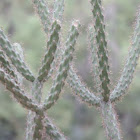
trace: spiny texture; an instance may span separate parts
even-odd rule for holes
[[[66,140],[66,138],[64,136],[53,123],[49,120],[47,116],[44,118],[44,124],[46,125],[44,125],[46,129],[46,135],[47,133],[49,137],[50,135],[50,139],[55,140]]]
[[[34,99],[35,101],[36,99],[36,102],[40,103],[41,102],[42,92],[43,83],[41,82],[37,79],[36,79],[32,85],[32,95]]]
[[[115,110],[114,111],[113,104],[111,102],[107,102],[106,104],[106,102],[102,102],[101,105],[101,110],[103,121],[104,128],[105,128],[108,139],[109,140],[122,140],[120,133],[119,125],[118,122]]]
[[[110,92],[109,85],[110,87],[109,71],[108,58],[107,43],[105,33],[104,16],[103,17],[101,6],[101,0],[91,0],[92,8],[93,10],[92,11],[94,18],[94,22],[95,36],[97,48],[97,53],[99,61],[99,75],[101,83],[102,91],[101,95],[102,94],[104,98],[104,102],[105,101],[107,102],[109,98]]]
[[[97,54],[98,50],[98,48],[96,42],[96,38],[94,28],[91,26],[89,29],[89,44],[91,51],[92,65],[92,71],[94,75],[94,79],[93,79],[95,83],[95,86],[94,86],[97,91],[95,91],[99,94],[102,93],[102,89],[101,85],[100,74],[101,70],[100,72],[99,61]],[[101,95],[100,96],[101,98]]]
[[[54,63],[54,56],[55,56],[57,51],[56,51],[59,41],[59,36],[60,26],[58,22],[58,20],[60,20],[59,16],[61,16],[62,12],[57,16],[58,17],[53,19],[55,19],[53,23],[51,20],[50,22],[48,17],[50,16],[49,11],[46,7],[46,9],[42,9],[39,5],[41,5],[41,2],[44,3],[46,2],[44,1],[42,1],[39,3],[33,1],[36,7],[42,23],[45,30],[44,30],[47,35],[49,35],[49,39],[47,43],[47,50],[45,56],[43,60],[43,63],[41,68],[39,72],[39,75],[37,79],[38,82],[34,83],[33,90],[36,92],[32,92],[33,95],[36,100],[36,101],[40,103],[41,99],[41,87],[40,90],[36,89],[36,87],[40,86],[42,82],[41,81],[43,81],[47,79],[48,78],[48,74],[50,70],[52,64],[50,63]],[[41,133],[36,134],[39,130],[40,132],[41,127],[38,127],[39,124],[39,126],[43,126],[45,123],[45,121],[43,125],[42,122],[43,120],[38,117],[37,119],[37,114],[31,113],[29,113],[29,121],[31,127],[30,128],[28,127],[30,131],[30,133],[28,133],[28,135],[27,139],[29,139],[33,137],[31,136],[35,137],[33,139],[37,138],[38,139],[42,139],[41,137]],[[45,22],[44,21],[43,17],[44,12],[46,14],[46,18],[48,18],[47,24],[49,25],[47,27]],[[62,8],[64,7],[61,5],[60,5],[59,1],[55,1],[54,7],[60,6]],[[35,119],[38,123],[38,125],[36,125],[34,128]],[[52,22],[52,26],[50,30],[49,27]],[[57,10],[57,11],[61,10],[59,7]],[[34,118],[34,121],[30,120]],[[41,12],[40,13],[39,9],[41,9],[41,10]],[[54,15],[56,15],[55,12],[54,13],[53,11]],[[31,121],[33,122],[30,123],[30,121]],[[60,3],[63,4],[62,2]],[[49,135],[51,135],[50,133]],[[40,81],[40,84],[39,82]]]
[[[19,43],[15,43],[14,42],[13,47],[15,51],[17,55],[18,54],[20,61],[24,61],[24,55],[23,50],[20,44]],[[22,85],[23,79],[22,75],[18,72],[16,72],[17,78],[20,85]]]
[[[15,80],[11,78],[8,74],[3,71],[5,70],[0,69],[0,80],[6,87],[9,91],[12,91],[10,92],[14,94],[13,95],[18,101],[19,102],[26,108],[36,112],[40,112],[38,111],[40,110],[37,104],[33,103],[33,102],[28,96],[27,98],[27,94],[26,96],[23,90],[21,90],[21,89],[15,81]]]
[[[37,14],[39,15],[41,22],[43,26],[43,28],[46,34],[47,33],[48,34],[50,29],[51,21],[50,16],[50,12],[48,8],[48,5],[46,0],[32,0],[36,9]]]
[[[51,63],[55,62],[53,61],[55,53],[56,50],[58,45],[59,39],[60,24],[59,26],[57,19],[52,25],[52,29],[50,29],[50,38],[47,44],[47,51],[44,58],[43,63],[43,65],[41,69],[40,70],[38,78],[36,79],[40,81],[40,85],[42,80],[43,82],[47,77],[51,67]],[[33,120],[31,124],[30,122],[28,123],[33,126],[28,129],[29,131],[30,129],[30,134],[28,132],[29,137],[26,139],[32,139],[32,135],[33,137],[33,139],[43,139],[40,137],[42,137],[41,133],[36,133],[39,132],[40,132],[41,127],[38,127],[38,125],[40,126],[44,126],[45,122],[42,125],[43,117],[42,119],[38,116],[37,118],[37,114],[31,118],[32,114],[31,112],[29,115],[29,121],[31,121],[34,117],[34,122]],[[59,80],[60,76],[62,78],[61,85],[64,85],[64,81],[67,76],[66,72],[68,71],[68,67],[67,66],[69,62],[71,59],[71,57],[67,59],[63,63],[65,67],[66,65],[66,69],[61,73],[61,69],[63,66],[61,62],[60,67],[60,69],[59,67],[60,72],[57,76],[56,80]],[[49,129],[50,127],[51,131],[49,132],[53,132],[53,135],[50,133],[47,134],[51,137],[55,137],[58,136],[57,140],[58,139],[62,139],[63,134],[62,136],[57,130],[56,127],[49,123],[50,125]],[[58,17],[55,13],[55,11],[53,12],[55,16],[57,16],[57,18],[55,18],[60,20],[59,16],[63,16],[62,15],[63,10],[61,12],[61,8],[63,9],[63,4],[64,1],[60,3],[60,1],[55,1],[55,6],[53,7],[58,7],[57,11],[59,11],[60,9],[60,14],[59,12]],[[40,102],[41,98],[38,97],[41,97],[41,92],[36,89],[36,87],[40,87],[38,84],[34,83],[33,90],[34,91],[33,94],[36,100]],[[36,125],[35,121],[39,124],[34,127],[33,124],[35,123]],[[54,89],[54,91],[57,90],[58,85],[56,83],[56,89]],[[64,54],[64,55],[66,54],[68,55],[67,49]],[[44,128],[46,128],[46,132],[47,132],[48,126]],[[42,16],[41,13],[39,13],[40,17]],[[72,45],[74,45],[75,44],[75,41],[74,44],[72,41]],[[62,86],[60,86],[60,89],[62,89]],[[45,103],[44,106],[43,108],[45,108]],[[55,135],[54,132],[57,132]],[[58,95],[61,90],[60,91],[59,90]],[[46,27],[45,25],[42,26]],[[42,11],[43,13],[45,12],[43,11]],[[72,47],[74,47],[75,46],[71,46]],[[71,53],[70,56],[72,56]],[[64,59],[66,58],[64,57],[63,57]],[[63,77],[64,74],[64,79]],[[29,135],[31,134],[31,136]],[[45,31],[46,33],[46,30]]]
[[[67,71],[69,70],[70,62],[71,62],[73,57],[72,56],[74,49],[74,45],[75,47],[76,40],[79,34],[78,31],[79,24],[76,22],[74,22],[71,28],[66,44],[66,50],[64,52],[62,60],[60,65],[59,68],[56,78],[54,81],[53,85],[51,89],[49,97],[47,98],[45,102],[46,102],[45,109],[48,109],[58,100],[59,96],[60,93],[64,85],[64,82],[67,76]]]
[[[24,62],[25,61],[21,61],[20,58],[20,56],[16,53],[13,47],[8,39],[4,34],[2,30],[0,28],[0,45],[3,50],[9,58],[14,66],[16,67],[18,72],[22,74],[26,79],[32,82],[34,81],[34,77],[33,75]]]
[[[135,29],[134,34],[132,40],[132,46],[128,56],[126,64],[117,85],[111,94],[110,100],[113,101],[117,100],[118,99],[123,96],[126,92],[126,91],[131,83],[133,78],[134,72],[136,68],[138,60],[140,53],[140,12],[138,12],[138,16],[137,17]]]
[[[43,117],[45,116],[41,115],[43,116],[36,114],[36,116],[34,118],[34,124],[35,126],[34,127],[33,140],[39,140],[43,139],[43,128],[44,128],[43,124],[42,120],[43,122]]]
[[[27,123],[26,136],[26,140],[34,139],[37,135],[38,138],[39,136],[41,140],[42,136],[40,132],[39,133],[40,129],[44,128],[43,127],[42,121],[42,118],[41,120],[42,115],[40,116],[34,112],[30,111],[29,112],[27,118]],[[32,87],[32,95],[34,100],[39,104],[40,104],[41,100],[42,93],[41,89],[42,91],[42,86],[43,86],[42,82],[41,82],[37,79],[36,79],[33,84]],[[39,125],[36,125],[36,121],[38,124]],[[42,127],[40,127],[38,126],[42,126]]]
[[[87,90],[88,92],[89,93],[90,93],[88,89],[84,86],[79,78],[73,70],[71,67],[70,70],[71,76],[68,77],[71,79],[67,80],[70,82],[68,82],[69,84],[72,83],[73,87],[76,87],[72,89],[75,89],[77,94],[76,95],[78,94],[79,95],[81,100],[84,101],[85,99],[86,103],[87,101],[89,105],[93,105],[97,104],[95,105],[99,104],[99,98],[96,98],[92,92],[91,94],[87,94]],[[58,14],[56,13],[58,15],[60,16],[59,17],[57,16],[60,20],[61,18],[60,22],[62,21],[61,16],[63,15],[62,11],[64,10],[61,10],[65,7],[63,7],[64,5],[63,0],[60,0],[60,2],[57,0],[55,0],[55,5],[58,7],[62,7],[57,9],[59,10],[57,10],[59,14]],[[50,76],[55,68],[56,64],[56,61],[53,61],[51,70],[50,71],[49,76]],[[45,20],[41,18],[42,16],[42,14],[40,13],[38,13],[44,28],[46,27],[46,24],[42,21]],[[93,101],[95,101],[91,103],[91,98],[89,97],[93,97]],[[42,9],[44,11],[42,11],[44,14],[46,9]],[[53,14],[55,17],[55,10],[54,9]],[[49,33],[45,30],[44,30],[47,35]],[[62,49],[60,54],[64,54],[63,53]],[[80,83],[80,86],[77,87],[77,85],[79,85]],[[55,58],[57,58],[56,55]],[[76,79],[75,79],[75,75],[76,77]],[[77,80],[78,81],[74,81],[76,80]],[[42,1],[43,3],[43,0]],[[36,6],[37,8],[37,5]]]
[[[54,14],[53,15],[54,19],[60,20],[61,21],[63,16],[64,6],[64,0],[55,0],[54,9]]]
[[[47,114],[47,110],[51,108],[59,98],[61,90],[64,86],[66,78],[68,77],[67,82],[71,86],[75,93],[74,95],[78,95],[83,102],[91,106],[95,106],[99,108],[102,115],[103,120],[106,131],[106,135],[109,140],[122,140],[116,113],[114,107],[114,101],[118,99],[123,95],[130,84],[132,79],[133,75],[138,59],[140,51],[139,47],[140,43],[140,10],[138,17],[134,34],[132,45],[127,62],[123,71],[120,79],[117,85],[113,91],[110,96],[110,87],[109,70],[107,44],[105,32],[105,28],[104,19],[101,8],[102,4],[101,0],[91,0],[92,9],[92,13],[94,18],[94,24],[90,26],[89,33],[89,45],[91,49],[94,78],[96,90],[95,93],[91,92],[82,82],[76,73],[74,69],[70,64],[73,58],[73,53],[76,41],[79,34],[79,22],[73,22],[72,26],[67,38],[65,45],[60,48],[61,41],[60,36],[61,23],[62,23],[64,7],[64,0],[54,0],[54,8],[51,16],[46,0],[32,0],[39,16],[45,32],[48,38],[46,47],[47,46],[46,50],[39,73],[35,78],[26,65],[24,61],[23,51],[21,47],[18,43],[11,44],[7,37],[6,37],[0,28],[0,80],[12,94],[17,101],[24,107],[29,110],[27,122],[26,136],[26,140],[66,140],[65,136],[64,136],[50,120]],[[56,77],[53,82],[49,95],[45,99],[43,102],[42,95],[42,91],[43,85],[46,81],[51,75],[54,69],[56,69],[56,63],[59,55],[57,54],[61,54],[61,58],[60,61],[58,71],[56,71]],[[17,75],[22,74],[20,77],[24,77],[32,83],[32,90],[31,97],[28,97],[22,89],[20,85],[24,84],[18,80]],[[95,95],[96,91],[99,93],[99,97]],[[18,69],[16,72],[14,68]]]
[[[59,40],[59,32],[61,27],[60,26],[58,22],[59,21],[54,21],[53,25],[52,23],[52,28],[50,32],[51,32],[50,35],[49,41],[47,43],[47,49],[44,59],[42,63],[42,66],[39,72],[39,77],[37,78],[41,81],[45,79],[48,74],[52,63],[54,59],[55,51],[56,51]]]
[[[3,51],[0,50],[0,63],[2,64],[0,64],[3,69],[8,73],[9,73],[9,75],[13,76],[17,81],[17,76],[14,71],[14,70],[11,65],[9,61]]]
[[[67,81],[70,86],[74,91],[77,96],[78,94],[78,96],[81,100],[82,101],[86,103],[90,106],[92,105],[93,107],[94,105],[98,106],[100,102],[100,98],[96,97],[93,93],[91,93],[81,81],[76,73],[73,69],[72,66],[69,71],[69,75]]]
[[[54,6],[53,17],[55,19],[59,21],[60,23],[61,24],[63,20],[62,21],[64,9],[64,0],[55,0]],[[60,38],[58,43],[56,52],[54,56],[54,60],[51,65],[51,68],[48,74],[48,78],[51,76],[54,71],[54,69],[58,66],[59,62],[60,50],[61,42]]]

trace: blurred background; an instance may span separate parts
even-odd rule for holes
[[[46,37],[43,31],[39,20],[34,11],[31,0],[0,0],[0,26],[9,37],[12,43],[18,42],[23,46],[26,61],[33,73],[36,75],[41,64],[41,60],[44,54],[46,42]],[[140,4],[139,0],[103,0],[104,9],[104,13],[107,26],[106,30],[108,34],[108,41],[110,53],[110,62],[112,74],[111,76],[112,82],[112,90],[119,78],[127,57],[130,46],[136,14],[139,3]],[[81,102],[71,94],[71,89],[66,85],[61,97],[58,101],[56,105],[51,108],[48,112],[49,116],[54,122],[70,140],[105,140],[105,136],[99,111],[94,108],[95,107],[90,108]],[[89,0],[65,0],[65,7],[64,20],[62,26],[62,38],[63,44],[67,35],[71,22],[75,19],[79,19],[82,25],[79,38],[76,47],[74,64],[79,74],[90,89],[94,90],[94,85],[93,78],[91,73],[92,69],[90,58],[90,51],[89,51],[87,34],[88,26],[92,24],[93,19],[91,13]],[[116,105],[116,109],[118,113],[118,117],[120,120],[122,134],[125,140],[140,140],[140,66],[138,65],[133,82],[128,91],[129,94],[123,98],[122,102]],[[23,109],[20,105],[11,98],[9,92],[5,90],[4,86],[0,83],[0,140],[24,140],[25,134],[27,110]],[[51,80],[45,84],[43,92],[45,96],[49,92],[51,84]],[[30,93],[29,84],[26,80],[23,87],[27,93]],[[48,0],[51,11],[53,8],[53,0]]]

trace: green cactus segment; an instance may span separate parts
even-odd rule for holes
[[[106,134],[109,140],[122,140],[121,134],[120,131],[118,122],[116,113],[112,104],[109,102],[105,103],[107,102],[101,102],[101,111],[103,120],[103,124],[106,131]]]
[[[44,122],[45,129],[46,131],[45,130],[46,134],[51,138],[49,139],[56,140],[66,140],[66,139],[63,134],[59,131],[57,127],[53,125],[53,123],[47,118],[49,117],[45,117]]]
[[[67,74],[70,66],[70,63],[72,60],[73,59],[72,54],[74,50],[74,48],[77,38],[79,34],[78,32],[79,24],[76,22],[74,22],[71,28],[70,33],[66,42],[66,49],[62,55],[63,56],[59,68],[56,78],[54,81],[53,85],[51,89],[49,97],[45,100],[44,110],[48,109],[58,100],[59,96],[60,93],[64,85],[65,79],[67,78]]]
[[[45,33],[48,34],[50,29],[51,23],[50,16],[50,12],[47,5],[48,5],[46,0],[32,0],[35,6],[37,14],[38,14],[41,20],[41,22],[43,26]]]
[[[111,101],[115,101],[121,98],[126,92],[126,91],[131,83],[133,78],[133,75],[137,65],[138,60],[140,53],[140,11],[137,19],[136,24],[136,25],[133,38],[132,39],[132,47],[129,53],[128,60],[127,58],[126,64],[123,70],[122,74],[118,83],[117,86],[116,86],[111,94],[110,99]]]
[[[38,110],[40,110],[37,104],[34,103],[31,99],[27,97],[23,90],[20,89],[20,88],[14,80],[15,79],[13,79],[1,69],[0,70],[0,81],[5,85],[8,90],[12,92],[13,96],[17,99],[18,102],[22,104],[22,106],[26,108],[35,112],[41,112]]]
[[[59,42],[55,53],[55,54],[53,62],[52,62],[50,70],[47,77],[46,78],[46,79],[50,78],[53,74],[53,73],[58,67],[59,66],[62,55],[61,54],[61,50],[60,49],[62,48],[59,48],[60,44],[59,46]]]
[[[43,85],[40,81],[37,80],[39,79],[36,79],[33,84],[32,89],[32,95],[35,101],[39,104],[40,104],[42,95],[42,90],[41,92]]]
[[[39,76],[38,77],[39,81],[42,81],[47,77],[51,67],[51,65],[54,59],[54,57],[57,47],[59,40],[59,36],[60,28],[61,28],[58,22],[59,21],[54,21],[54,24],[53,22],[50,36],[48,43],[47,41],[47,49],[44,59],[42,63],[42,66],[39,72]]]
[[[53,15],[54,19],[56,19],[62,21],[63,14],[64,10],[64,0],[55,0],[54,8],[54,12]]]
[[[3,50],[9,58],[14,66],[16,67],[17,71],[23,75],[26,79],[32,82],[34,81],[34,77],[33,75],[27,67],[25,63],[19,59],[19,56],[15,51],[13,47],[6,36],[4,34],[2,30],[0,28],[0,45]]]
[[[32,126],[31,128],[33,132],[33,139],[35,139],[42,140],[43,122],[42,123],[44,116],[42,115],[34,114],[36,113],[32,112],[31,117],[31,119],[33,115],[34,116],[31,126]],[[33,84],[32,90],[32,94],[35,101],[39,104],[41,103],[42,92],[41,89],[42,91],[42,86],[43,86],[42,82],[38,81],[38,79],[36,79]],[[35,127],[34,125],[35,123]]]
[[[43,140],[43,128],[44,128],[43,124],[42,120],[43,122],[43,116],[35,114],[37,115],[34,117],[34,123],[35,127],[34,125],[35,128],[34,129],[33,140]]]
[[[99,72],[100,74],[99,60],[97,54],[98,48],[97,47],[96,40],[94,34],[95,34],[94,29],[95,28],[91,27],[89,29],[89,44],[91,51],[92,65],[93,71],[92,69],[94,76],[95,88],[97,91],[97,93],[102,93],[102,90],[100,78]]]
[[[54,56],[56,52],[57,47],[59,40],[59,36],[60,28],[61,28],[57,20],[53,22],[52,27],[50,30],[51,34],[50,32],[50,37],[47,43],[47,49],[44,59],[42,63],[42,66],[39,72],[39,75],[33,86],[32,92],[35,99],[39,104],[41,100],[41,96],[42,82],[40,81],[44,81],[48,76],[49,70],[50,72],[51,65],[54,59]],[[33,133],[33,139],[42,139],[42,134],[40,133],[43,129],[42,119],[44,119],[36,114],[34,118],[34,122],[33,120],[32,125],[36,124],[34,128],[32,127],[30,127],[31,136]],[[30,134],[29,135],[30,137]]]
[[[34,127],[34,118],[36,114],[31,111],[30,110],[27,116],[27,122],[26,131],[26,135],[25,139],[28,140],[32,140],[33,139]]]
[[[97,97],[86,88],[86,87],[81,81],[76,73],[73,69],[72,66],[69,71],[69,73],[67,81],[71,87],[74,91],[77,96],[79,96],[82,101],[86,103],[90,106],[95,106],[93,105],[98,106],[99,106],[100,101],[101,100]]]
[[[3,51],[0,50],[0,64],[3,69],[6,70],[7,73],[12,76],[17,80],[17,76],[14,71],[14,70],[11,65],[9,61],[5,55]]]
[[[31,140],[36,138],[34,137],[38,137],[36,139],[40,136],[40,132],[38,135],[38,133],[42,127],[38,127],[41,126],[42,126],[42,119],[40,119],[36,113],[29,111],[27,121],[26,136],[26,140]],[[42,83],[37,80],[39,79],[36,79],[33,83],[32,90],[32,94],[33,98],[36,102],[36,103],[40,104],[41,100],[42,94],[41,90],[43,85],[42,84]],[[40,125],[35,125],[36,123],[36,122]]]
[[[101,5],[101,0],[91,0],[91,3],[93,8],[92,12],[95,20],[94,26],[95,30],[96,43],[98,48],[97,54],[99,61],[100,74],[99,72],[101,84],[102,89],[103,93],[102,91],[102,96],[104,97],[104,101],[106,101],[107,102],[109,98],[110,92],[109,85],[110,87],[109,71],[108,58],[107,43],[105,35],[105,31],[104,18],[102,14]]]

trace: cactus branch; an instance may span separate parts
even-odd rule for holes
[[[91,51],[92,65],[93,71],[92,69],[94,76],[94,80],[95,86],[94,86],[97,91],[97,93],[102,93],[102,90],[100,78],[100,71],[101,73],[99,65],[99,60],[97,54],[98,49],[97,46],[96,41],[94,28],[91,26],[89,29],[89,38],[88,36],[89,40],[89,44]]]
[[[106,133],[108,140],[122,140],[121,134],[120,131],[118,122],[115,110],[114,109],[113,104],[110,102],[105,103],[107,102],[101,102],[101,111],[103,120],[103,124],[106,131]]]
[[[92,9],[93,9],[92,11],[95,22],[94,25],[96,41],[97,46],[98,50],[97,49],[97,54],[99,61],[100,72],[99,75],[100,73],[100,78],[102,90],[102,93],[101,93],[104,98],[104,101],[108,102],[107,101],[109,100],[110,90],[109,85],[110,87],[109,71],[108,58],[107,43],[105,33],[104,16],[103,17],[101,6],[101,0],[91,0]]]
[[[35,112],[40,112],[40,109],[37,104],[36,104],[28,97],[27,96],[24,92],[25,91],[21,90],[17,83],[16,83],[14,79],[11,78],[8,74],[3,71],[5,70],[0,69],[0,81],[5,85],[8,90],[12,92],[13,95],[17,100],[19,102],[23,105],[22,106]]]
[[[64,0],[55,0],[54,8],[54,12],[53,15],[54,19],[56,19],[62,21],[63,14],[64,10]]]
[[[26,140],[29,140],[34,138],[34,140],[36,135],[37,137],[41,135],[39,134],[41,133],[37,134],[40,129],[40,127],[38,127],[38,125],[35,125],[35,121],[39,123],[37,124],[40,124],[41,127],[42,125],[42,120],[40,116],[39,118],[39,115],[34,112],[30,111],[29,111],[27,119],[27,123],[26,134]],[[38,81],[38,79],[37,79],[33,82],[32,89],[32,95],[34,100],[39,104],[40,104],[41,100],[42,93],[41,89],[42,91],[42,86],[43,86],[42,82]]]
[[[59,40],[59,32],[61,27],[60,26],[58,22],[58,21],[55,20],[52,25],[52,27],[49,40],[47,43],[47,50],[44,58],[42,64],[42,66],[39,72],[38,80],[41,81],[45,80],[48,75],[49,71],[50,71],[51,65],[54,59],[54,57],[57,47]]]
[[[1,67],[5,70],[6,70],[7,73],[12,76],[17,80],[17,75],[15,73],[13,68],[12,67],[12,66],[6,56],[3,51],[0,50],[0,57]]]
[[[81,81],[76,73],[72,67],[71,67],[69,71],[69,73],[67,81],[68,83],[74,91],[76,96],[80,97],[81,101],[83,101],[89,105],[89,106],[93,105],[94,106],[99,106],[100,100],[101,99],[97,97],[87,89],[87,88]]]
[[[79,29],[80,25],[78,21],[73,22],[64,47],[63,49],[60,49],[61,40],[60,35],[61,24],[63,20],[64,0],[54,0],[54,8],[51,16],[46,0],[32,0],[33,3],[40,18],[45,32],[48,38],[47,41],[47,49],[45,55],[43,59],[41,68],[39,70],[38,76],[35,78],[29,69],[26,65],[24,61],[23,51],[19,43],[11,44],[7,37],[0,28],[0,80],[12,94],[17,101],[25,108],[29,110],[28,116],[26,134],[26,140],[49,140],[47,139],[56,140],[67,140],[64,136],[53,124],[49,119],[47,115],[46,111],[52,107],[59,98],[61,92],[67,77],[67,83],[71,86],[75,93],[75,95],[79,96],[81,100],[91,106],[95,106],[99,107],[101,113],[103,118],[103,122],[107,137],[110,140],[122,140],[116,113],[114,109],[114,102],[125,94],[132,80],[134,72],[136,68],[137,63],[140,52],[140,10],[137,20],[133,38],[132,39],[132,46],[125,66],[119,81],[117,85],[111,93],[110,88],[110,78],[109,71],[110,69],[108,59],[108,52],[107,48],[108,46],[106,38],[105,31],[104,17],[102,11],[102,0],[90,0],[92,7],[92,12],[94,19],[94,23],[89,29],[89,45],[91,49],[93,69],[96,90],[94,95],[82,82],[72,67],[71,62],[73,58],[73,54],[76,42],[79,35]],[[60,56],[60,63],[57,63],[59,67],[54,80],[49,94],[46,98],[42,104],[42,90],[44,82],[51,76],[53,71],[57,66],[56,62],[58,62],[58,56]],[[20,74],[32,83],[32,96],[28,97],[22,89],[20,85],[24,83],[19,81],[18,74]],[[96,93],[100,93],[100,96],[97,96]]]
[[[40,18],[41,22],[43,26],[43,28],[46,34],[48,34],[50,29],[51,23],[50,12],[48,8],[48,5],[46,0],[32,0],[35,7],[36,11]]]
[[[46,116],[44,119],[44,124],[46,132],[47,135],[53,140],[66,140],[66,139],[63,134],[59,131],[57,127],[55,126],[54,125],[51,121],[52,120],[48,120],[50,119]]]
[[[72,56],[74,49],[75,44],[78,36],[79,34],[78,32],[79,24],[80,23],[74,22],[71,28],[68,38],[66,42],[66,50],[64,52],[61,64],[60,64],[58,72],[55,80],[54,81],[53,85],[51,89],[49,97],[45,100],[44,110],[48,109],[58,100],[59,96],[60,93],[64,85],[65,80],[67,76],[68,71],[70,66],[70,62],[71,62],[73,58]]]
[[[131,83],[133,78],[134,72],[136,68],[138,60],[140,53],[140,9],[137,17],[135,31],[134,29],[134,34],[132,40],[132,46],[128,56],[127,61],[122,73],[119,81],[111,94],[110,99],[112,101],[118,100],[120,98],[126,93],[126,91]]]
[[[26,65],[24,61],[21,61],[19,56],[15,51],[13,45],[11,45],[10,41],[8,39],[4,34],[2,30],[0,28],[0,45],[3,50],[9,58],[14,66],[16,67],[17,71],[23,75],[26,79],[32,82],[34,81],[34,77],[30,70],[29,69]]]

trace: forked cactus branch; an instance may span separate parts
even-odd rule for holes
[[[34,77],[32,73],[26,65],[24,61],[21,61],[19,54],[15,52],[14,47],[10,42],[7,37],[6,37],[1,29],[0,30],[0,45],[2,49],[9,58],[14,66],[16,67],[17,71],[23,75],[26,79],[32,82],[33,82],[35,78]]]
[[[137,18],[136,25],[133,38],[132,39],[132,46],[125,66],[119,81],[113,91],[110,90],[110,75],[109,73],[110,69],[108,59],[108,46],[106,38],[105,29],[104,17],[102,11],[102,0],[90,0],[92,8],[92,12],[94,21],[90,27],[88,36],[89,40],[89,46],[91,49],[92,61],[92,65],[96,90],[94,93],[88,89],[86,85],[82,82],[71,64],[73,58],[73,54],[77,38],[78,38],[80,25],[78,21],[73,22],[65,44],[63,49],[63,50],[59,48],[61,43],[60,35],[61,33],[61,24],[63,20],[64,0],[55,0],[54,5],[54,9],[51,15],[47,1],[45,0],[32,0],[35,7],[36,11],[39,16],[44,30],[48,38],[47,40],[46,51],[42,63],[41,67],[37,76],[35,77],[27,66],[24,61],[23,54],[21,47],[18,43],[12,45],[6,36],[0,28],[0,80],[3,85],[9,90],[17,101],[25,108],[29,111],[27,119],[26,140],[66,140],[66,138],[50,120],[47,115],[47,110],[54,106],[58,99],[66,81],[70,86],[73,90],[74,94],[79,97],[81,101],[91,106],[95,106],[99,108],[103,120],[103,124],[108,140],[122,140],[119,123],[114,107],[114,102],[122,97],[125,93],[131,83],[136,67],[140,52],[140,10]],[[56,76],[53,82],[48,96],[47,96],[43,102],[42,95],[42,91],[43,85],[48,79],[56,67],[56,64],[59,54],[62,56],[60,60],[59,67],[56,73]],[[30,98],[21,87],[22,83],[19,80],[17,73],[21,74],[24,78],[31,82],[32,82],[32,94]]]

